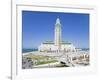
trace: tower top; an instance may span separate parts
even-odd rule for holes
[[[60,24],[60,19],[58,17],[56,20],[56,24]]]

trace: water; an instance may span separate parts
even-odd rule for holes
[[[89,48],[82,48],[82,51],[89,51]]]
[[[26,48],[22,49],[22,53],[25,53],[34,51],[38,51],[38,49],[24,49]]]

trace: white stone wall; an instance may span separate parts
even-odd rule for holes
[[[65,44],[67,45],[63,44],[65,45],[61,45],[61,50],[64,51],[71,51],[75,50],[75,47],[71,44]]]
[[[53,44],[41,44],[38,48],[39,51],[55,51],[59,49],[57,49],[58,47]],[[75,51],[75,47],[71,44],[65,44],[63,45],[62,43],[61,48],[60,50],[63,51]]]

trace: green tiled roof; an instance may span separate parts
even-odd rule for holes
[[[52,41],[47,41],[42,44],[54,44],[54,42]],[[66,41],[62,41],[61,44],[72,44]]]
[[[63,44],[70,44],[72,43],[65,41],[60,42]]]
[[[47,41],[42,44],[54,44],[54,42],[52,41]]]

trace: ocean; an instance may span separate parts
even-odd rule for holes
[[[26,48],[22,49],[22,53],[25,53],[34,51],[38,51],[38,49],[24,49]]]
[[[83,52],[84,51],[89,51],[89,48],[81,48]]]

